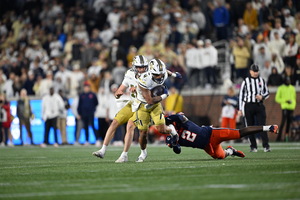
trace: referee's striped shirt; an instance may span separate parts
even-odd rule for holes
[[[239,110],[243,110],[244,104],[247,103],[258,103],[262,102],[256,99],[256,95],[262,95],[263,99],[263,100],[268,98],[269,96],[269,91],[267,87],[266,83],[264,79],[260,77],[255,78],[251,77],[246,77],[241,86],[239,96]]]

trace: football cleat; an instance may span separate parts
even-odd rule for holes
[[[104,156],[105,154],[99,150],[100,151],[96,151],[91,154],[93,155],[100,158],[104,158]]]
[[[147,157],[147,155],[140,155],[136,161],[137,162],[144,162],[144,161]]]
[[[233,153],[232,154],[231,156],[245,157],[245,154],[241,151],[237,150],[231,146],[228,146],[227,149],[231,149]]]
[[[269,147],[265,147],[267,148],[264,148],[264,152],[271,152],[271,149]]]
[[[271,125],[269,129],[269,131],[274,133],[277,134],[278,132],[278,125]]]
[[[121,156],[114,162],[117,163],[123,163],[128,162],[128,156]]]
[[[258,152],[257,148],[252,148],[251,147],[250,152],[254,152],[254,153]]]

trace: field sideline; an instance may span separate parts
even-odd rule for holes
[[[114,163],[122,151],[121,147],[110,146],[104,159],[95,158],[90,154],[98,148],[93,146],[85,147],[79,147],[69,146],[57,148],[51,147],[46,148],[30,147],[0,148],[0,199],[81,199],[143,199],[179,199],[194,199],[213,200],[217,199],[240,200],[256,199],[260,200],[291,200],[300,199],[300,143],[270,143],[272,152],[264,154],[260,144],[258,153],[249,153],[249,144],[233,144],[236,148],[245,152],[246,158],[230,157],[224,160],[215,160],[211,158],[201,150],[183,147],[180,155],[173,154],[172,150],[163,145],[159,146],[148,145],[148,157],[144,163],[136,163],[135,161],[140,151],[138,146],[133,146],[129,152],[129,162],[120,164]]]

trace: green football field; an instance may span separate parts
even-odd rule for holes
[[[84,147],[63,146],[58,148],[50,147],[45,148],[29,147],[0,148],[0,199],[73,199],[83,200],[88,199],[133,199],[150,200],[171,199],[181,200],[194,199],[213,200],[217,199],[240,200],[250,200],[255,199],[268,200],[289,200],[300,199],[300,143],[271,143],[272,152],[264,153],[260,147],[258,153],[249,153],[249,144],[233,144],[234,147],[245,152],[246,158],[229,157],[223,160],[215,160],[211,158],[202,150],[183,147],[180,155],[174,154],[171,149],[163,145],[159,146],[148,145],[148,157],[144,163],[136,163],[135,161],[140,151],[138,146],[133,146],[129,152],[129,163],[114,164],[123,148],[110,146],[104,159],[95,158],[91,153],[98,149],[94,146]],[[227,143],[222,145],[226,147]]]

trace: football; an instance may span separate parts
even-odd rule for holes
[[[157,85],[159,86],[155,86],[155,87],[151,89],[151,96],[154,97],[159,96],[165,93],[166,87],[163,85]]]

